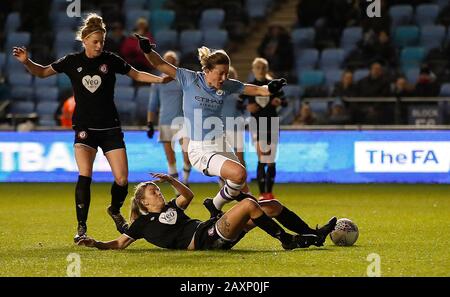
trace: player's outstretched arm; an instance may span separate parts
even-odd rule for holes
[[[188,207],[194,196],[194,193],[186,186],[175,178],[169,175],[162,173],[151,173],[152,176],[159,179],[154,182],[167,182],[171,184],[179,193],[180,195],[177,197],[176,202],[177,206],[183,209],[185,209]]]
[[[27,49],[24,47],[13,47],[13,51],[12,53],[15,58],[23,64],[24,64],[25,68],[33,75],[38,77],[43,78],[53,75],[57,73],[50,65],[46,66],[43,66],[34,62],[30,59],[29,60]]]
[[[144,52],[144,54],[147,59],[152,65],[154,67],[161,72],[175,79],[176,77],[176,73],[177,67],[171,64],[166,61],[156,52],[154,50],[155,45],[150,43],[149,39],[138,34],[134,34],[139,41],[140,49]]]
[[[173,78],[169,76],[162,76],[164,77],[157,76],[146,72],[135,70],[137,69],[132,68],[128,73],[127,75],[134,80],[139,82],[150,83],[167,83],[173,80]]]
[[[89,247],[94,247],[101,250],[116,249],[124,249],[130,245],[134,240],[124,235],[121,235],[120,237],[115,240],[110,241],[106,242],[96,241],[95,239],[87,237],[82,239],[78,242],[78,245]]]
[[[283,86],[287,85],[286,79],[282,78],[280,79],[275,79],[269,82],[268,85],[261,86],[257,86],[252,84],[244,84],[244,90],[243,94],[245,95],[252,96],[270,96],[270,95],[279,93]]]

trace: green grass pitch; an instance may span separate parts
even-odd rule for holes
[[[81,261],[81,276],[366,276],[369,263],[367,256],[372,253],[380,255],[381,276],[450,276],[450,254],[448,250],[450,242],[450,185],[344,185],[322,184],[276,184],[276,194],[283,203],[298,214],[311,226],[323,223],[333,215],[350,218],[359,226],[360,236],[354,247],[335,247],[328,237],[325,247],[284,251],[278,242],[260,230],[253,230],[232,251],[174,251],[157,248],[142,240],[121,251],[105,251],[75,246],[72,241],[76,225],[73,193],[75,184],[0,184],[0,276],[66,276],[68,263],[67,256],[71,253],[79,253]],[[93,183],[87,234],[99,240],[110,240],[119,236],[106,212],[109,198],[110,185]],[[192,188],[196,196],[187,212],[192,218],[207,219],[208,214],[201,204],[204,197],[213,195],[218,189],[217,184],[193,184]],[[173,192],[166,186],[162,186],[167,199]],[[129,204],[127,200],[124,210],[128,217]],[[256,193],[256,185],[252,184],[252,190]]]

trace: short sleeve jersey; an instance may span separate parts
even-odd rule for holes
[[[88,58],[83,50],[82,52],[67,55],[50,65],[57,73],[64,73],[71,79],[76,105],[72,120],[74,126],[80,126],[86,128],[106,129],[120,126],[120,122],[116,107],[114,103],[115,73],[126,74],[131,70],[131,66],[121,58],[115,54],[105,51],[99,56],[95,58]]]
[[[148,111],[157,112],[159,107],[159,125],[171,125],[173,119],[179,117],[183,117],[182,103],[183,99],[183,92],[180,85],[177,81],[172,81],[166,84],[154,84],[151,86],[150,97],[148,108]]]
[[[214,118],[221,122],[221,129],[223,133],[222,110],[224,104],[235,104],[235,102],[225,99],[230,95],[236,93],[241,94],[244,90],[244,84],[239,81],[231,79],[227,79],[220,90],[208,86],[203,72],[196,72],[182,68],[177,68],[176,79],[180,84],[183,90],[183,109],[185,120],[190,126],[190,139],[197,141],[202,141],[212,132],[218,129],[214,124],[207,124],[217,122],[210,119]]]
[[[168,202],[160,213],[149,213],[145,215],[142,215],[132,223],[130,227],[125,233],[125,235],[135,240],[143,238],[150,243],[162,248],[173,249],[186,249],[189,245],[197,228],[201,222],[200,220],[192,219],[183,212],[185,211],[176,205],[175,198]]]

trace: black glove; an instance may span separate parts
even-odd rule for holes
[[[286,79],[282,78],[280,79],[275,79],[269,82],[268,85],[268,89],[271,94],[274,94],[279,92],[283,86],[285,86],[287,83]]]
[[[147,133],[148,138],[152,139],[154,135],[154,129],[153,122],[148,122],[147,125],[148,128]]]
[[[144,53],[150,53],[156,46],[155,44],[151,44],[149,39],[140,35],[135,33],[135,37],[138,39],[140,48]]]

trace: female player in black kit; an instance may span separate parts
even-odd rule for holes
[[[87,227],[86,223],[90,204],[90,187],[94,161],[98,146],[102,149],[111,167],[115,179],[111,189],[111,204],[106,211],[112,217],[116,225],[117,230],[122,234],[128,227],[127,222],[120,213],[120,209],[128,193],[128,165],[127,158],[121,125],[114,102],[115,73],[126,75],[137,81],[149,83],[164,83],[172,80],[136,70],[115,54],[103,50],[106,32],[102,18],[95,14],[89,14],[85,20],[77,35],[77,39],[83,43],[84,50],[78,53],[72,53],[47,66],[43,66],[33,62],[28,57],[27,50],[23,47],[13,47],[13,54],[28,70],[33,75],[43,78],[60,73],[65,73],[71,79],[76,103],[76,107],[73,116],[73,127],[75,131],[74,152],[79,174],[75,192],[76,211],[78,223],[78,230],[74,238],[75,242],[86,236]]]
[[[190,204],[194,196],[192,191],[176,179],[166,174],[158,173],[151,176],[160,179],[154,182],[143,182],[137,185],[134,196],[131,201],[130,221],[131,227],[116,239],[108,242],[103,242],[87,237],[80,240],[77,244],[100,249],[124,249],[136,240],[143,238],[147,241],[159,247],[170,249],[205,250],[218,249],[225,250],[230,249],[244,237],[246,233],[256,226],[281,242],[283,248],[288,250],[298,248],[305,248],[311,245],[322,246],[328,234],[334,229],[336,222],[335,216],[321,228],[314,230],[301,220],[287,228],[299,234],[293,235],[286,232],[272,218],[277,219],[285,207],[275,200],[258,203],[255,198],[248,194],[239,202],[228,211],[221,216],[214,217],[204,222],[189,217],[184,212]],[[156,182],[168,182],[181,194],[167,203]]]

